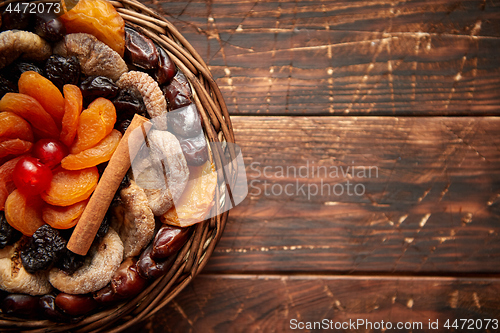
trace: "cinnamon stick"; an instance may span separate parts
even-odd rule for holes
[[[78,222],[67,245],[68,250],[80,255],[86,255],[105,216],[111,202],[120,184],[127,172],[144,139],[144,137],[150,129],[152,125],[148,119],[136,114],[123,136],[117,148],[111,158],[98,184]],[[142,140],[133,139],[129,140],[131,133],[138,128],[143,129],[134,132],[134,136],[140,135]]]

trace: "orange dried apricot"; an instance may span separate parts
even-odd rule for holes
[[[82,94],[80,88],[74,85],[66,84],[68,85],[64,85],[63,90],[65,100],[64,109],[64,115],[62,119],[62,126],[59,140],[64,143],[69,148],[73,142],[76,135],[79,119],[80,114],[82,110]]]
[[[92,147],[96,145],[109,134],[112,130],[116,121],[116,111],[112,102],[102,97],[93,101],[88,108],[81,113],[77,130],[76,139],[70,149],[70,153],[75,154]]]
[[[42,199],[49,204],[57,206],[69,206],[81,201],[88,199],[97,185],[99,176],[97,166],[80,170],[67,170],[62,168],[56,169],[53,173],[52,181],[49,188],[41,194]]]
[[[32,236],[35,231],[45,223],[42,218],[42,208],[44,204],[39,196],[26,196],[16,189],[8,197],[5,203],[5,216],[8,223],[14,228],[27,236]]]
[[[11,192],[15,190],[15,185],[13,181],[13,176],[12,178],[14,168],[18,161],[24,156],[20,156],[7,161],[0,166],[0,210],[4,210],[5,204],[5,200],[6,202],[8,196]]]
[[[17,93],[7,93],[0,101],[0,112],[6,112],[4,111],[12,112],[20,116],[30,123],[33,129],[33,133],[41,138],[58,138],[59,134],[59,131],[53,118],[44,109],[38,101],[32,97],[25,94]]]
[[[33,142],[34,138],[32,129],[28,122],[21,117],[11,112],[0,112],[0,139],[8,138],[13,139],[17,138],[23,140]]]
[[[168,210],[161,218],[162,223],[184,227],[203,221],[207,218],[207,214],[213,206],[214,200],[215,189],[217,185],[217,174],[209,160],[204,165],[190,168],[190,179],[180,199],[175,204],[175,206]]]
[[[0,139],[0,158],[2,158],[11,155],[18,155],[23,154],[31,150],[33,143],[31,142],[19,139]]]
[[[32,71],[25,71],[20,77],[18,82],[19,92],[20,93],[28,95],[36,99],[42,106],[46,112],[50,114],[57,124],[60,125],[64,114],[64,100],[63,96],[57,87],[48,79],[36,72]]]
[[[77,5],[59,17],[65,26],[67,33],[76,33],[81,32],[93,35],[98,39],[107,45],[123,57],[125,46],[125,30],[124,32],[125,23],[123,19],[118,13],[112,4],[103,0],[80,0]]]
[[[63,207],[59,206],[46,205],[42,211],[42,217],[45,223],[49,224],[52,227],[58,229],[68,229],[74,227],[77,223],[85,208],[89,200],[83,200],[85,201],[78,202],[72,205]]]
[[[63,158],[61,162],[62,167],[68,170],[77,170],[95,166],[101,163],[109,161],[117,147],[123,135],[117,130],[113,129],[111,133],[107,136],[94,147],[84,150],[76,154],[70,154]]]

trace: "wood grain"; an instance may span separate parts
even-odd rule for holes
[[[249,185],[249,194],[246,200],[232,211],[223,236],[206,268],[207,272],[339,272],[346,273],[375,272],[416,274],[497,273],[500,248],[500,154],[500,119],[492,117],[465,118],[369,117],[274,117],[233,117],[236,139],[242,149]]]
[[[384,330],[370,328],[367,324],[354,328],[331,330],[293,329],[293,319],[303,322],[313,322],[325,319],[340,323],[361,320],[374,323],[383,321],[393,323],[395,332],[450,332],[442,327],[448,321],[462,318],[474,320],[500,318],[500,302],[496,296],[500,290],[500,282],[494,279],[415,278],[377,277],[293,276],[246,276],[202,275],[197,278],[158,314],[139,327],[134,332],[278,332],[318,332],[322,331],[341,332],[380,332]],[[423,329],[395,329],[398,322],[421,324]],[[429,321],[439,323],[439,330],[428,330]],[[489,329],[480,332],[494,332],[490,325]]]
[[[500,7],[495,1],[451,1],[417,1],[394,2],[372,1],[324,1],[319,5],[313,1],[303,1],[294,3],[241,1],[236,4],[224,1],[198,2],[172,2],[161,1],[150,5],[166,14],[207,61],[225,97],[231,114],[302,115],[466,115],[495,115],[499,113],[500,61],[496,53],[500,46]]]

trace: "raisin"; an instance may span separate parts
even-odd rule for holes
[[[2,15],[1,19],[2,25],[2,30],[30,30],[33,24],[33,14],[29,13],[28,10],[19,10],[21,11],[11,10],[9,11],[5,10]],[[12,8],[15,8],[16,3],[12,3]],[[19,5],[19,3],[16,4]]]
[[[59,260],[55,264],[55,266],[69,275],[73,274],[77,270],[82,267],[85,261],[85,256],[78,255],[65,248]]]
[[[142,116],[146,116],[146,109],[145,105],[141,96],[134,92],[129,90],[120,90],[118,97],[112,101],[116,109],[117,115],[117,119],[115,127],[118,130],[123,134],[130,124],[132,117],[133,119],[134,114],[138,114]]]
[[[110,215],[110,211],[108,211],[108,212],[105,216],[96,234],[94,241],[94,243],[98,243],[107,233],[109,229],[111,219]]]
[[[62,56],[56,55],[50,56],[45,65],[45,76],[50,80],[61,90],[65,84],[70,84],[77,85],[79,80],[80,74],[80,65],[78,59],[74,56],[66,58]]]
[[[31,71],[35,72],[41,75],[43,75],[43,70],[41,69],[36,65],[35,64],[21,61],[16,61],[4,69],[3,72],[6,78],[13,82],[18,82],[20,77],[24,72]]]
[[[141,68],[148,70],[156,68],[158,65],[158,52],[155,46],[151,40],[138,32],[128,27],[125,27],[125,59],[134,65]]]
[[[34,32],[44,39],[50,42],[56,42],[62,39],[66,32],[65,27],[61,20],[56,17],[55,13],[40,13],[36,15],[35,26]]]
[[[3,249],[5,246],[13,244],[18,240],[21,238],[22,234],[18,231],[8,224],[7,220],[6,220],[4,211],[0,211],[0,249]]]
[[[21,258],[23,266],[27,272],[32,273],[49,268],[52,264],[60,258],[66,246],[66,240],[62,238],[58,231],[46,224],[36,230],[25,248],[21,250]]]
[[[90,76],[83,81],[80,85],[81,91],[86,104],[90,104],[93,100],[99,97],[103,97],[110,100],[115,98],[118,94],[119,88],[110,78],[102,76]]]
[[[1,76],[0,77],[0,100],[6,93],[17,92],[17,88],[15,84],[5,78]]]
[[[191,103],[192,91],[187,79],[184,74],[178,71],[172,80],[169,85],[163,87],[163,91],[168,103],[170,109],[173,110],[187,105]]]

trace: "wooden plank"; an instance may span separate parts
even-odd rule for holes
[[[323,329],[299,329],[303,324],[326,321],[330,332],[451,332],[456,330],[443,328],[447,321],[451,324],[457,319],[468,319],[467,325],[484,325],[482,330],[461,330],[457,331],[494,332],[500,313],[500,302],[497,296],[500,291],[500,281],[496,279],[479,279],[380,277],[365,276],[355,277],[321,276],[250,276],[200,275],[172,301],[157,314],[131,332],[295,332],[319,332]],[[384,321],[386,328],[392,325],[392,330],[375,329]],[[493,319],[488,329],[484,329],[488,319]],[[438,325],[439,330],[429,328],[430,323]],[[399,322],[404,329],[396,329]],[[344,325],[344,329],[338,327],[334,325]],[[460,328],[463,322],[457,321]]]
[[[309,115],[347,114],[354,115],[431,115],[498,114],[500,109],[500,61],[496,55],[500,46],[500,6],[494,2],[474,1],[438,1],[434,2],[410,1],[394,3],[376,1],[338,2],[324,2],[319,6],[312,2],[285,3],[279,2],[234,2],[216,1],[179,3],[159,2],[156,7],[169,14],[180,30],[206,60],[219,84],[232,114]]]
[[[249,195],[242,204],[231,211],[226,229],[206,268],[206,272],[372,272],[424,274],[497,273],[500,254],[500,130],[500,118],[490,117],[467,118],[373,117],[234,117],[233,121],[237,142],[242,148],[249,185]]]

